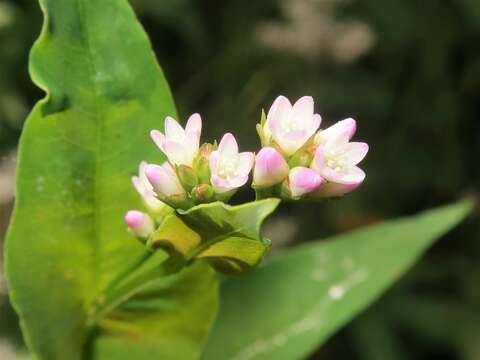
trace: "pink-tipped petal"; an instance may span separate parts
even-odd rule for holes
[[[226,133],[222,138],[219,144],[218,150],[221,154],[223,156],[229,157],[234,156],[239,153],[238,152],[238,145],[236,140],[232,133]]]
[[[291,169],[289,175],[289,180],[290,190],[293,198],[296,198],[308,193],[314,191],[319,188],[322,182],[321,176],[313,170],[308,168],[302,167],[296,167]]]
[[[348,140],[352,138],[356,131],[357,126],[355,120],[351,118],[348,118],[343,120],[336,123],[323,131],[323,136],[327,138],[335,138],[339,136],[343,133],[346,132]]]
[[[211,179],[211,183],[216,193],[223,193],[231,190],[232,188],[229,181],[228,180],[221,177],[216,174],[212,174]]]
[[[185,192],[180,183],[176,175],[171,167],[168,163],[165,163],[161,166],[151,164],[147,166],[146,171],[146,175],[149,181],[153,187],[154,191],[159,195],[168,197],[174,195],[182,194]]]
[[[142,238],[146,238],[150,236],[150,235],[154,230],[154,225],[153,221],[149,215],[136,210],[131,210],[126,213],[125,217],[125,221],[131,232],[138,237]]]
[[[270,147],[263,147],[256,156],[253,180],[253,185],[260,187],[268,187],[279,183],[285,179],[288,175],[289,169],[288,165],[282,155],[276,150]]]

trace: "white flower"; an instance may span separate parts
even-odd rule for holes
[[[248,175],[252,168],[254,160],[254,154],[250,152],[238,153],[238,145],[233,135],[227,132],[222,138],[219,145],[218,150],[211,152],[210,159],[211,183],[216,193],[223,193],[235,189],[245,184],[248,180]]]
[[[364,180],[366,175],[363,170],[356,165],[361,162],[366,155],[369,149],[368,144],[359,142],[349,142],[355,131],[356,126],[354,119],[346,119],[319,133],[315,139],[318,144],[313,162],[311,166],[321,177],[327,181],[319,190],[318,195],[327,197],[334,196],[340,196],[357,188]]]
[[[151,137],[156,144],[168,158],[171,163],[177,165],[181,165],[192,166],[193,160],[198,152],[202,125],[200,114],[194,114],[190,116],[184,129],[180,126],[176,120],[171,117],[167,117],[165,120],[165,134],[164,134],[157,130],[152,130],[150,133]]]
[[[268,113],[266,122],[263,128],[263,136],[267,143],[271,138],[276,142],[285,155],[290,156],[303,146],[309,138],[313,136],[320,126],[321,118],[320,114],[314,114],[314,103],[313,98],[309,96],[305,96],[301,98],[292,106],[289,100],[283,96],[279,96],[272,105]]]
[[[144,161],[141,161],[139,168],[139,176],[132,176],[132,182],[137,191],[141,196],[145,205],[149,211],[158,212],[166,206],[163,202],[157,199],[154,191],[152,186],[148,180],[145,173],[146,168],[148,164]]]
[[[185,191],[182,186],[174,169],[169,162],[164,162],[161,166],[152,164],[147,165],[145,172],[147,178],[157,195],[161,197],[167,197],[184,195]]]

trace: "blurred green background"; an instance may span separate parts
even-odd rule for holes
[[[242,149],[256,150],[258,146],[254,125],[259,119],[262,107],[267,110],[275,97],[281,93],[294,100],[303,95],[313,95],[324,126],[347,117],[355,117],[360,125],[355,139],[368,142],[371,150],[363,165],[368,175],[364,187],[338,202],[287,204],[267,226],[267,231],[277,247],[308,241],[394,217],[409,214],[454,200],[466,193],[476,193],[480,184],[480,0],[265,0],[257,1],[221,0],[131,0],[132,4],[146,29],[172,88],[182,119],[193,112],[200,112],[204,118],[205,139],[220,138],[224,132],[232,131],[239,137]],[[311,358],[360,360],[443,359],[480,360],[480,238],[478,224],[470,220],[434,246],[425,258],[370,309],[337,334]],[[4,234],[13,200],[15,150],[25,117],[42,94],[30,81],[27,70],[28,52],[41,27],[41,14],[35,0],[0,0],[0,242]],[[16,318],[8,303],[1,265],[0,270],[0,360],[26,359]],[[237,195],[237,200],[245,200],[252,196],[248,191]]]

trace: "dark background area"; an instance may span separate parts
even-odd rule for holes
[[[359,127],[355,139],[368,142],[371,150],[362,167],[367,171],[367,180],[359,190],[339,201],[297,203],[284,205],[279,215],[270,222],[267,230],[277,246],[290,246],[301,241],[309,241],[394,217],[410,214],[455,200],[468,193],[477,193],[480,183],[480,0],[269,0],[256,1],[214,0],[131,0],[133,5],[148,33],[174,94],[182,121],[192,112],[201,112],[204,122],[204,139],[220,138],[224,132],[231,131],[238,137],[242,149],[257,150],[258,144],[255,129],[262,107],[267,110],[276,96],[282,94],[293,100],[303,95],[314,95],[317,111],[323,116],[323,127],[347,117],[356,117]],[[362,360],[441,359],[480,360],[480,240],[478,224],[472,219],[439,241],[417,265],[376,304],[333,337],[313,358]],[[0,191],[0,243],[3,236],[13,200],[13,168],[16,146],[27,112],[43,94],[30,81],[27,70],[28,52],[41,27],[41,15],[35,0],[0,0]],[[15,351],[22,347],[16,318],[8,305],[5,287],[0,279],[0,360],[24,358]],[[236,196],[239,201],[248,199],[253,195],[246,190]]]

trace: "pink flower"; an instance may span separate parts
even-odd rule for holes
[[[291,169],[289,175],[289,185],[291,193],[292,198],[298,198],[305,194],[307,194],[318,189],[322,182],[321,176],[311,169],[304,167],[296,167]]]
[[[223,193],[235,189],[243,185],[247,182],[249,173],[252,168],[254,160],[254,154],[250,152],[238,153],[238,145],[233,135],[229,133],[226,133],[221,140],[217,150],[211,153],[210,158],[211,182],[216,193]]]
[[[278,151],[271,147],[263,147],[256,156],[253,177],[253,185],[257,187],[268,187],[282,182],[288,175],[289,171],[289,167],[282,155]]]
[[[152,219],[149,215],[136,210],[131,210],[126,213],[125,217],[125,221],[130,231],[136,236],[140,238],[148,238],[154,230],[154,223]]]
[[[359,142],[349,142],[355,131],[355,121],[352,119],[346,119],[319,133],[316,137],[316,141],[318,145],[311,167],[327,181],[322,187],[318,193],[318,195],[327,197],[343,195],[357,188],[364,181],[366,174],[356,165],[361,162],[366,155],[369,149],[368,144]]]
[[[139,176],[132,176],[132,182],[137,191],[141,196],[145,205],[149,211],[155,212],[159,211],[166,206],[163,202],[157,199],[154,191],[152,186],[148,180],[145,173],[146,168],[148,165],[145,161],[141,161],[139,168]]]
[[[152,130],[150,133],[151,137],[156,144],[168,158],[171,163],[177,165],[182,165],[191,166],[194,158],[198,152],[202,125],[202,121],[199,114],[194,114],[190,116],[184,129],[180,126],[176,120],[171,117],[167,117],[165,120],[165,135],[157,130]]]
[[[152,164],[147,165],[145,172],[146,176],[148,180],[151,184],[155,192],[161,197],[168,197],[173,196],[184,195],[185,191],[182,186],[175,171],[172,166],[169,162],[164,162],[161,166]]]
[[[309,96],[305,96],[301,98],[292,106],[289,100],[283,96],[279,96],[274,102],[268,113],[266,122],[263,129],[263,137],[267,140],[271,138],[276,142],[284,154],[288,156],[294,153],[303,146],[309,138],[313,136],[320,126],[321,118],[320,114],[314,114],[314,103],[313,98]]]

